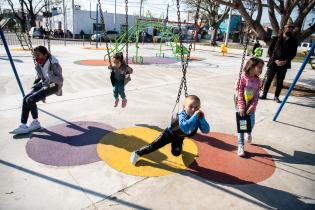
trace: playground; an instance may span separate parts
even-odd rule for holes
[[[211,51],[205,46],[197,45],[191,56],[203,59],[190,61],[187,70],[187,84],[189,94],[197,94],[202,100],[201,106],[210,124],[210,133],[206,135],[199,134],[189,140],[185,140],[182,157],[173,157],[168,146],[140,161],[138,166],[132,166],[129,161],[130,154],[132,150],[153,140],[160,130],[168,126],[180,79],[182,75],[181,63],[172,58],[171,46],[164,45],[166,62],[160,63],[155,62],[164,58],[155,57],[157,47],[146,42],[140,49],[144,57],[152,57],[153,63],[143,64],[129,64],[134,70],[131,81],[126,88],[129,102],[125,109],[113,107],[112,88],[109,78],[110,72],[105,65],[81,65],[77,61],[88,60],[103,60],[104,51],[83,49],[79,46],[52,46],[51,51],[61,62],[65,80],[63,97],[50,96],[45,103],[39,103],[39,113],[43,128],[31,134],[16,136],[8,134],[19,122],[22,97],[4,48],[0,50],[1,80],[1,153],[1,194],[0,201],[2,209],[168,209],[206,209],[210,207],[216,209],[314,209],[315,178],[314,171],[315,157],[314,135],[315,103],[314,97],[300,97],[290,96],[281,113],[277,122],[271,121],[279,105],[270,100],[259,102],[257,112],[256,127],[253,133],[253,145],[245,144],[249,155],[242,159],[236,155],[237,149],[235,114],[233,100],[233,88],[237,77],[242,56],[241,52],[230,53],[223,57],[219,51]],[[29,51],[11,51],[18,74],[25,91],[31,88],[34,78],[34,64]],[[307,65],[297,84],[314,89],[315,72]],[[293,63],[292,69],[288,73],[286,81],[291,83],[302,63]],[[130,61],[136,52],[135,43],[129,46]]]
[[[315,45],[313,44],[303,63],[293,62],[287,73],[281,95],[282,103],[277,97],[272,101],[274,88],[268,93],[268,100],[260,100],[256,112],[255,129],[251,131],[251,111],[246,114],[249,120],[240,119],[244,109],[236,110],[234,100],[235,89],[240,92],[241,72],[254,77],[259,92],[258,70],[263,70],[263,76],[267,69],[266,49],[259,48],[253,55],[262,58],[246,70],[245,63],[253,60],[247,55],[249,36],[245,40],[244,49],[230,49],[223,42],[221,47],[210,47],[198,42],[200,0],[192,23],[181,22],[179,0],[177,6],[178,21],[169,21],[167,14],[165,19],[137,19],[136,24],[128,26],[128,1],[125,2],[125,23],[119,36],[113,41],[108,37],[101,4],[98,0],[96,23],[98,25],[98,9],[100,13],[101,30],[105,43],[90,43],[62,45],[48,35],[43,40],[46,52],[35,47],[40,44],[23,32],[16,36],[20,44],[8,44],[2,29],[0,27],[1,43],[5,48],[0,48],[0,125],[0,209],[44,209],[61,210],[78,209],[91,210],[116,209],[315,209],[315,95],[315,71],[307,64]],[[166,141],[170,143],[149,154],[141,156],[137,150],[154,141],[161,144]],[[237,132],[244,130],[244,120],[248,132],[252,132],[252,142],[238,143]],[[26,120],[30,111],[34,120],[28,128],[24,121],[26,111]],[[188,94],[200,97],[200,105],[191,99],[186,101]],[[147,28],[158,31],[153,37],[145,37]],[[252,93],[244,92],[237,97],[250,97]],[[122,100],[121,105],[115,95],[118,90]],[[42,82],[34,82],[36,71]],[[251,4],[250,19],[253,15],[255,4]],[[46,9],[46,18],[50,19],[48,2]],[[194,127],[187,128],[187,124],[194,121]],[[133,161],[133,155],[139,155],[139,160]],[[185,119],[179,112],[183,107]],[[54,89],[55,96],[47,94]],[[34,121],[39,126],[34,130]],[[246,152],[240,152],[244,145]],[[245,33],[250,34],[250,26]],[[32,89],[32,94],[24,97]],[[125,90],[118,89],[120,84]],[[62,97],[59,91],[62,85]]]

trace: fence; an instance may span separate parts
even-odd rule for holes
[[[80,46],[84,46],[88,44],[91,45],[96,45],[96,44],[93,40],[93,43],[90,39],[90,36],[82,36],[82,38],[78,39],[73,39],[65,38],[67,39],[61,38],[50,38],[50,41],[51,45],[62,45],[67,46],[65,45]],[[20,43],[15,33],[13,33],[7,32],[9,33],[4,33],[4,35],[6,39],[8,45],[20,45]],[[47,44],[47,39],[41,39],[31,38],[32,44],[34,46],[42,45],[46,46]],[[99,45],[106,44],[103,42],[99,42]],[[0,40],[0,45],[3,45],[2,40]]]

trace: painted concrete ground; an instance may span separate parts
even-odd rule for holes
[[[183,155],[175,158],[169,153],[169,146],[140,160],[136,167],[127,162],[131,151],[153,140],[169,123],[171,110],[174,104],[181,75],[180,62],[175,62],[169,49],[165,46],[167,60],[153,59],[157,51],[148,43],[141,48],[141,55],[150,59],[146,65],[131,65],[134,69],[131,82],[126,88],[128,103],[127,108],[113,107],[112,89],[109,79],[109,73],[103,62],[98,66],[92,65],[88,62],[81,66],[77,61],[88,60],[102,60],[105,51],[83,49],[79,46],[52,46],[52,53],[56,55],[62,64],[65,80],[63,97],[51,96],[45,104],[39,103],[41,124],[44,128],[30,135],[12,136],[8,132],[18,125],[21,106],[21,96],[10,66],[7,59],[0,59],[0,124],[0,209],[175,209],[314,209],[315,205],[315,141],[315,98],[290,98],[279,118],[279,122],[271,122],[278,105],[271,100],[260,101],[256,116],[256,126],[253,132],[254,141],[252,145],[246,144],[247,155],[244,159],[236,156],[237,145],[235,134],[236,127],[232,97],[234,84],[239,70],[241,55],[236,53],[223,57],[217,52],[207,50],[207,47],[197,46],[197,50],[191,54],[197,59],[189,63],[188,72],[188,93],[200,95],[203,110],[211,126],[211,133],[207,135],[199,134],[185,142]],[[12,51],[21,80],[26,91],[30,89],[34,78],[33,64],[29,52]],[[315,72],[306,68],[301,79],[302,84],[312,87]],[[300,64],[293,64],[294,70],[288,72],[287,81],[291,80]],[[1,47],[0,57],[5,58],[5,52]]]

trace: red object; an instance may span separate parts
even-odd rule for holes
[[[249,144],[245,144],[245,156],[240,158],[237,154],[238,145],[237,141],[237,137],[232,135],[213,132],[208,133],[210,134],[196,134],[193,138],[198,148],[198,155],[196,158],[195,162],[190,165],[187,170],[196,175],[208,180],[228,184],[233,184],[237,185],[257,183],[265,180],[272,176],[275,171],[275,163],[271,155],[267,153],[268,152],[258,145]]]

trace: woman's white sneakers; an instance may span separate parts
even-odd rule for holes
[[[27,126],[28,125],[22,124],[17,128],[10,132],[10,133],[15,134],[26,134],[30,132],[38,129],[41,128],[40,122],[37,120],[33,120],[29,127]]]
[[[40,128],[41,128],[40,122],[37,120],[33,120],[29,127],[29,132],[32,131],[36,130]]]
[[[27,125],[23,124],[20,125],[20,126],[12,131],[10,132],[13,134],[25,134],[29,132],[29,129]]]
[[[135,151],[133,152],[132,153],[130,158],[130,162],[134,165],[135,165],[139,157],[139,156]]]

